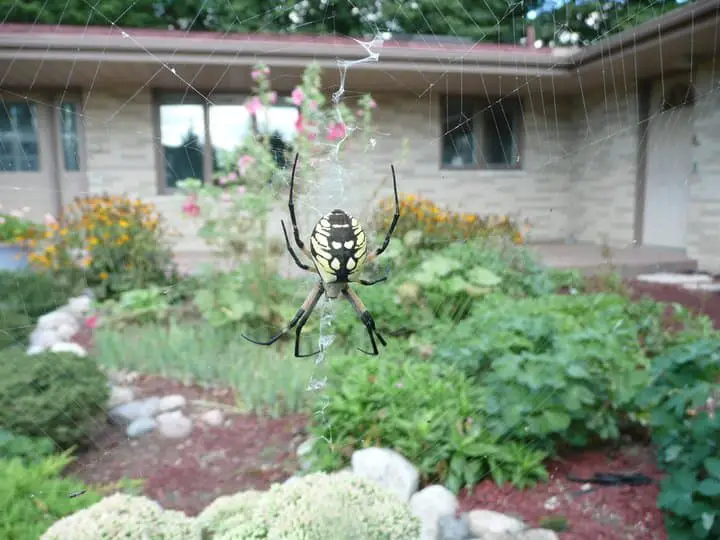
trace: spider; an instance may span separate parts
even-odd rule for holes
[[[373,352],[357,349],[368,355],[379,355],[375,337],[384,346],[388,345],[376,328],[374,320],[360,298],[349,285],[353,282],[368,286],[387,280],[387,276],[371,281],[359,278],[360,273],[365,264],[374,260],[386,250],[400,216],[400,211],[394,166],[391,164],[395,203],[395,212],[389,229],[381,246],[372,253],[368,254],[366,235],[359,221],[342,210],[336,209],[323,216],[316,224],[311,235],[309,250],[301,240],[294,209],[293,192],[295,175],[299,154],[296,154],[291,175],[288,207],[296,243],[299,248],[312,263],[313,267],[301,261],[291,245],[284,220],[281,223],[288,251],[298,267],[304,270],[318,274],[319,280],[312,288],[302,305],[288,325],[276,335],[267,341],[256,341],[243,334],[244,338],[253,343],[266,346],[271,345],[296,326],[296,333],[294,353],[296,358],[309,357],[322,352],[322,348],[310,354],[300,354],[299,347],[302,330],[324,292],[329,299],[335,299],[342,296],[350,302],[368,332]]]

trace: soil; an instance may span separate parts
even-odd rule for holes
[[[542,527],[544,519],[556,519],[566,524],[566,529],[558,532],[559,539],[567,540],[666,540],[661,512],[656,507],[656,500],[659,490],[658,481],[662,476],[655,466],[651,448],[643,446],[628,446],[615,450],[584,451],[550,463],[548,467],[551,477],[549,482],[542,483],[533,488],[521,491],[506,485],[499,487],[491,480],[487,480],[476,486],[471,492],[463,491],[460,497],[460,512],[480,508],[497,511],[518,517],[533,527]],[[611,473],[642,474],[654,480],[653,484],[641,486],[601,486],[570,481],[567,474],[584,479],[593,477],[597,473]]]
[[[181,510],[194,516],[218,496],[248,489],[267,489],[272,483],[284,481],[298,469],[295,454],[297,446],[304,440],[307,417],[300,415],[274,419],[232,411],[236,398],[232,390],[225,388],[207,388],[157,376],[140,376],[132,382],[139,396],[183,394],[191,405],[190,414],[197,414],[209,408],[219,407],[225,410],[225,426],[211,427],[197,421],[190,437],[184,441],[163,440],[156,432],[145,435],[136,440],[127,439],[121,427],[104,423],[93,436],[91,448],[80,454],[68,471],[90,484],[108,484],[129,478],[143,480],[142,493],[158,501],[163,507]],[[635,444],[613,451],[593,450],[571,455],[550,464],[551,481],[520,492],[508,485],[499,487],[490,480],[459,496],[461,510],[480,508],[516,515],[532,526],[541,526],[541,519],[552,516],[566,519],[568,528],[558,533],[562,540],[666,540],[661,513],[656,509],[657,483],[645,486],[594,486],[585,492],[583,484],[569,481],[567,474],[588,478],[596,473],[642,473],[657,481],[661,477],[649,447]],[[720,328],[720,294],[701,293],[670,286],[632,282],[633,296],[649,295],[659,301],[680,303],[713,319],[716,328]],[[76,340],[91,350],[93,345],[91,333],[86,330]]]
[[[90,447],[68,468],[67,473],[78,477],[88,484],[113,484],[124,479],[143,479],[141,492],[159,502],[163,507],[181,510],[190,515],[197,515],[202,509],[219,496],[249,489],[268,489],[272,483],[284,481],[297,470],[295,459],[297,445],[302,442],[307,418],[299,415],[276,419],[232,412],[235,397],[232,390],[223,388],[206,389],[196,385],[187,385],[179,381],[153,376],[141,376],[132,382],[137,398],[178,394],[185,396],[190,406],[186,412],[192,417],[205,410],[216,408],[224,409],[225,424],[215,428],[196,420],[190,437],[183,441],[165,439],[153,432],[131,440],[125,435],[124,428],[109,423],[101,426],[93,435]]]

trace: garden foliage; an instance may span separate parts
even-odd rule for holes
[[[118,195],[101,195],[76,199],[64,208],[59,219],[48,223],[44,239],[30,256],[31,263],[36,267],[49,271],[57,278],[61,278],[70,283],[80,282],[94,289],[100,298],[114,297],[122,292],[155,284],[166,284],[173,281],[175,270],[172,260],[172,251],[167,243],[167,231],[159,214],[151,204]]]
[[[0,534],[0,538],[11,540],[36,540],[55,521],[84,508],[98,501],[101,497],[75,479],[60,476],[63,470],[72,460],[67,453],[50,456],[28,463],[17,457],[12,459],[0,458]],[[85,490],[82,496],[73,497],[69,495]],[[74,533],[64,538],[77,538]]]
[[[35,355],[26,355],[23,349],[9,349],[3,352],[3,358],[0,364],[0,425],[14,434],[35,437],[50,437],[60,449],[85,443],[98,416],[106,406],[109,395],[106,376],[100,371],[94,359],[69,353],[43,353]]]
[[[639,398],[639,403],[650,411],[650,421],[659,463],[667,475],[662,482],[658,505],[665,513],[666,527],[670,540],[678,540],[690,538],[714,539],[720,536],[720,336],[677,345],[655,359],[651,369],[651,382]]]

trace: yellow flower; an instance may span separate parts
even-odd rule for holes
[[[99,243],[99,242],[98,238],[94,237],[95,236],[89,238],[89,244],[92,246],[98,245]]]
[[[60,235],[64,237],[65,236],[68,234],[68,229],[66,228],[62,228],[60,231]]]
[[[125,220],[120,220],[119,222],[119,226],[122,228],[127,228],[129,227],[129,223]]]
[[[105,272],[101,272],[99,275],[100,279],[103,280],[103,281],[108,279],[109,275]]]

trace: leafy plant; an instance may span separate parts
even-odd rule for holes
[[[168,315],[171,307],[166,288],[154,286],[143,289],[138,289],[122,292],[118,300],[109,300],[103,304],[103,308],[108,311],[108,324],[143,323],[164,320]]]
[[[455,241],[465,241],[497,235],[509,238],[516,244],[523,244],[523,235],[518,225],[507,216],[488,215],[484,216],[477,214],[457,212],[439,207],[434,201],[419,196],[403,194],[400,198],[400,219],[395,233],[400,237],[411,231],[418,231],[421,235],[418,243],[425,248],[442,248]],[[391,223],[395,209],[394,198],[390,197],[380,201],[373,219],[374,226],[385,231]]]
[[[667,532],[670,540],[690,538],[704,539],[718,538],[720,534],[720,418],[718,412],[720,400],[720,336],[675,346],[654,360],[651,370],[651,380],[647,388],[638,398],[639,406],[651,409],[650,419],[653,441],[657,449],[659,464],[668,474],[662,481],[658,505],[664,511]]]
[[[62,454],[50,456],[42,460],[28,464],[19,458],[9,459],[0,459],[0,531],[0,537],[10,540],[37,540],[53,522],[90,505],[100,500],[100,496],[73,478],[63,478],[59,475],[72,460],[68,451]],[[82,496],[71,497],[70,494],[83,492]]]
[[[24,213],[21,209],[8,213],[0,213],[0,243],[19,244],[34,241],[43,235],[43,227],[35,222],[24,217]]]
[[[34,322],[39,317],[56,309],[65,304],[70,298],[77,290],[65,282],[58,280],[51,274],[47,272],[19,271],[0,271],[0,309],[6,309],[25,314]],[[4,326],[0,324],[0,330]]]
[[[5,429],[0,428],[0,460],[10,460],[15,458],[19,458],[25,463],[31,463],[36,462],[53,454],[55,447],[54,441],[47,437],[29,437],[21,435],[17,435]]]
[[[109,397],[107,379],[93,359],[68,353],[43,353],[29,356],[21,349],[3,350],[3,360],[0,364],[0,425],[16,434],[34,437],[49,437],[62,449],[85,443],[96,418],[102,413]]]
[[[492,295],[475,308],[466,320],[456,325],[438,325],[435,330],[433,360],[440,363],[452,363],[481,384],[484,393],[483,409],[486,415],[485,425],[494,435],[518,440],[531,441],[550,452],[554,451],[558,443],[582,446],[594,441],[618,438],[622,423],[637,421],[634,399],[648,381],[648,361],[638,337],[638,327],[627,315],[628,300],[616,295],[556,295],[537,298],[514,299],[500,295]]]
[[[314,417],[309,431],[318,439],[312,448],[312,463],[316,470],[338,469],[346,465],[354,449],[374,446],[393,448],[418,466],[424,481],[443,483],[455,492],[464,486],[472,486],[489,474],[499,483],[509,481],[519,487],[530,486],[548,476],[542,464],[547,454],[524,445],[501,440],[486,429],[484,417],[476,412],[484,400],[482,389],[452,367],[401,359],[403,355],[388,348],[382,360],[372,356],[359,363],[354,355],[334,359],[329,377],[330,381],[318,407],[322,412]]]
[[[0,308],[0,350],[16,345],[23,346],[27,345],[27,339],[32,332],[34,327],[33,322],[27,314],[8,309]]]
[[[166,243],[166,231],[161,217],[153,205],[123,196],[102,195],[76,199],[64,208],[59,221],[50,222],[44,240],[30,257],[31,263],[73,283],[80,281],[95,289],[99,298],[115,297],[123,292],[148,286],[172,283],[175,277],[175,268],[170,247]]]

